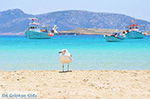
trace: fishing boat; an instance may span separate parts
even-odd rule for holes
[[[29,23],[29,25],[26,31],[25,32],[26,37],[30,39],[50,39],[53,35],[54,37],[54,33],[56,32],[56,27],[55,25],[51,31],[48,31],[47,27],[42,25],[39,23],[37,18],[31,18],[31,21],[33,22]]]
[[[126,36],[126,38],[133,39],[142,39],[146,36],[145,35],[143,32],[139,31],[139,29],[140,25],[136,24],[132,24],[128,26],[128,30],[127,30],[123,32]]]
[[[125,39],[125,35],[120,33],[121,32],[116,32],[114,33],[110,34],[112,35],[104,35],[104,39],[105,38],[107,42],[119,42]]]

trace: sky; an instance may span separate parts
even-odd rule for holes
[[[118,13],[123,14],[139,19],[143,19],[147,21],[150,21],[150,0],[0,0],[0,11],[2,11],[10,9],[14,9],[18,8],[24,11],[25,13],[30,14],[40,14],[57,11],[68,10],[84,10],[96,12],[101,12]]]

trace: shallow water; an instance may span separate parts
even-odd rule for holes
[[[0,37],[0,70],[50,70],[54,70],[61,69],[61,65],[58,60],[59,56],[58,51],[65,48],[69,50],[72,53],[73,57],[73,64],[72,62],[71,67],[72,69],[81,70],[134,70],[141,70],[150,69],[150,36],[149,36],[144,39],[128,39],[124,40],[121,42],[106,42],[103,36],[95,35],[88,35],[66,36],[62,35],[64,36],[55,36],[51,39],[28,39],[24,37]]]

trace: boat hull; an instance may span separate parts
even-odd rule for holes
[[[120,42],[122,39],[123,41],[123,39],[112,36],[109,36],[105,35],[105,38],[107,42]]]
[[[134,31],[132,31],[126,34],[126,36],[127,38],[132,39],[142,39],[146,36],[141,33],[143,32]]]
[[[51,38],[48,34],[48,33],[41,32],[31,31],[26,31],[25,34],[27,38],[32,39],[50,39]]]

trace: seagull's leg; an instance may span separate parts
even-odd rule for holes
[[[61,72],[64,72],[64,63],[62,66],[63,71]]]
[[[69,70],[69,64],[67,66],[68,68],[68,72]]]

